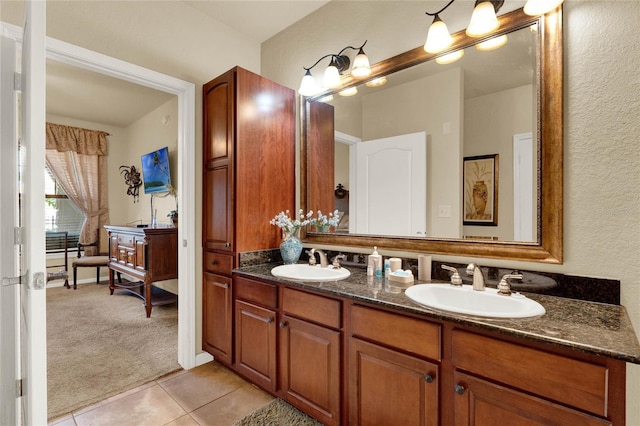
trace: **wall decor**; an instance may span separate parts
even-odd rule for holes
[[[498,172],[499,154],[488,155],[469,157],[464,157],[463,178],[463,198],[464,212],[463,225],[474,225],[497,226],[498,222]]]
[[[124,166],[120,166],[120,172],[123,176],[126,184],[128,185],[127,194],[134,197],[134,203],[139,200],[139,188],[142,184],[140,174],[134,165],[130,166],[126,166],[122,165]]]

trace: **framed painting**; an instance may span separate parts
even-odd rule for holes
[[[469,157],[464,157],[463,168],[463,204],[464,208],[463,225],[474,225],[497,226],[498,222],[498,176],[499,154],[488,155]]]

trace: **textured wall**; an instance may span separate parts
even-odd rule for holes
[[[564,7],[565,97],[565,229],[564,233],[565,261],[563,265],[549,265],[521,262],[507,262],[488,259],[478,261],[484,265],[507,265],[524,269],[620,279],[622,287],[622,303],[627,309],[635,327],[636,333],[640,333],[640,43],[637,24],[640,20],[640,1],[589,1],[567,0]],[[367,2],[366,8],[357,7],[360,2],[333,2],[262,44],[262,74],[296,89],[302,77],[302,66],[308,66],[321,56],[349,44],[357,44],[369,38],[366,50],[373,63],[423,44],[428,23],[423,14],[429,2]],[[628,364],[627,372],[627,425],[640,425],[640,366]],[[469,259],[440,256],[444,260],[464,262]],[[461,29],[454,24],[449,26],[452,32]]]

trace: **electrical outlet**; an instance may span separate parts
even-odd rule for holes
[[[442,218],[450,218],[451,216],[451,206],[449,205],[439,205],[438,216]]]

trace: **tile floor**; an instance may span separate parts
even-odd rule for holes
[[[136,426],[229,426],[270,401],[274,398],[216,362],[211,362],[187,371],[183,370],[115,396],[68,415],[52,420],[48,425],[63,426],[105,425]]]

